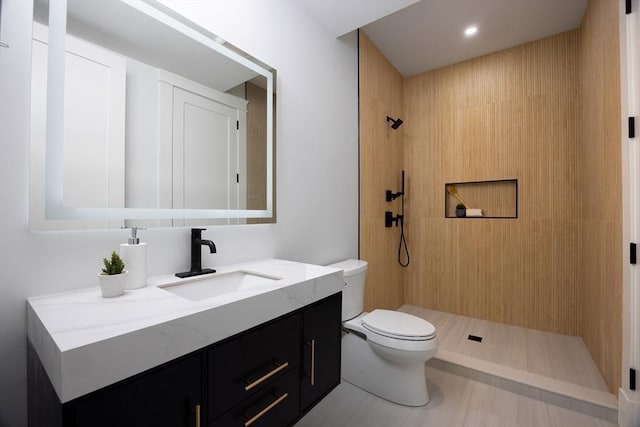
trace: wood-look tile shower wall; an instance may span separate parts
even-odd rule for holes
[[[611,392],[616,394],[619,386],[622,366],[622,266],[624,261],[622,239],[621,113],[618,2],[613,0],[590,0],[580,28],[580,85],[581,125],[582,257],[581,314],[580,334],[607,383]]]
[[[542,330],[583,337],[611,391],[616,392],[620,382],[621,344],[621,209],[619,75],[617,4],[612,0],[591,0],[579,29],[422,74],[403,79],[363,34],[360,44],[361,209],[361,256],[370,262],[365,308],[384,307],[396,308],[402,303]],[[445,183],[518,178],[518,219],[444,219]],[[393,210],[383,200],[384,187],[399,186],[398,171],[407,170],[407,233],[412,265],[400,272],[395,258],[398,233],[382,228],[384,210]],[[402,135],[382,126],[381,117],[397,110],[402,103]],[[404,296],[398,296],[397,278],[404,279]],[[404,90],[396,89],[400,80]]]
[[[365,292],[365,310],[380,308],[396,309],[403,304],[403,271],[396,259],[399,240],[399,228],[384,228],[385,211],[391,211],[395,214],[400,212],[400,199],[387,203],[385,199],[385,190],[400,191],[403,153],[402,127],[397,130],[391,129],[385,118],[389,116],[395,119],[402,116],[403,107],[402,102],[403,78],[364,34],[359,32],[359,83],[360,147],[360,258],[369,262]]]
[[[405,303],[463,315],[565,334],[578,335],[580,316],[580,186],[578,114],[578,32],[572,31],[405,79],[405,165],[411,181],[407,224],[415,262],[407,269],[405,279]],[[449,182],[477,181],[518,178],[518,219],[444,219],[444,183]]]

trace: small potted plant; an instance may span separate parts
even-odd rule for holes
[[[128,271],[124,269],[125,265],[119,255],[114,251],[113,251],[110,259],[103,258],[104,267],[98,276],[103,298],[108,298],[123,295],[127,279],[127,275]]]
[[[461,203],[456,205],[456,217],[465,217],[466,215],[466,206]]]

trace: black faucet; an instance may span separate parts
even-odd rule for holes
[[[209,247],[211,253],[216,253],[216,247],[213,241],[209,240],[203,240],[201,237],[201,232],[207,229],[197,228],[191,228],[191,267],[189,272],[175,273],[175,276],[182,278],[189,277],[211,273],[215,273],[217,270],[206,268],[208,269],[202,269],[201,262],[201,246],[204,245]]]

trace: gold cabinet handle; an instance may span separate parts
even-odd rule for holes
[[[260,418],[288,397],[288,393],[285,393],[279,397],[266,407],[263,409],[257,414],[244,423],[244,426],[247,427],[249,426]],[[247,418],[249,418],[248,415]]]
[[[288,362],[284,362],[263,376],[245,386],[245,391],[248,391],[255,387],[269,378],[288,367]]]
[[[308,343],[307,343],[311,348],[311,357],[310,378],[310,382],[311,386],[314,386],[315,382],[315,339],[313,339]]]
[[[200,427],[201,425],[201,408],[200,404],[196,404],[193,411],[195,414],[195,425],[196,427]]]

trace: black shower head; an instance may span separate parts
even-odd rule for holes
[[[395,130],[399,128],[403,123],[403,120],[399,118],[394,120],[394,119],[389,116],[387,116],[387,122],[392,122],[391,128]]]

